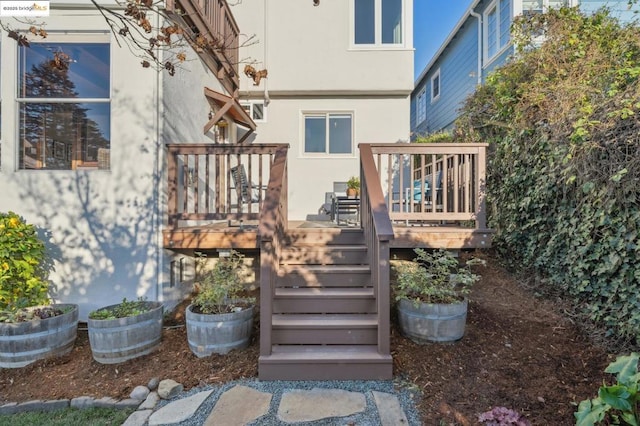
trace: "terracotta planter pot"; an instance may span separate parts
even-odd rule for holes
[[[27,322],[11,323],[0,323],[0,368],[17,368],[25,366],[37,360],[53,356],[59,356],[67,354],[72,350],[77,334],[78,312],[78,304],[55,304],[49,306],[63,310],[70,309],[70,311],[62,315],[43,319],[35,319]]]

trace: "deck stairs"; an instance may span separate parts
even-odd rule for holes
[[[379,335],[376,297],[371,282],[371,270],[362,229],[343,229],[333,233],[318,230],[317,234],[289,232],[282,252],[277,279],[272,301],[272,328],[260,332],[271,332],[271,355],[261,355],[259,362],[259,379],[264,380],[351,380],[390,379],[392,375],[392,359],[389,353],[380,353],[378,343]]]

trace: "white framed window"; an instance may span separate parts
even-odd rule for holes
[[[30,47],[20,46],[18,50],[17,95],[19,127],[19,169],[57,170],[110,169],[111,69],[111,59],[109,38],[107,34],[76,35],[70,36],[51,34],[44,42],[31,42]]]
[[[352,41],[353,45],[360,47],[371,46],[401,46],[403,43],[403,35],[404,27],[403,23],[404,11],[403,4],[404,0],[351,0],[353,21]]]
[[[510,28],[512,20],[511,0],[495,0],[486,10],[484,14],[484,50],[485,62],[489,62],[501,52],[508,44],[510,40]]]
[[[440,69],[438,69],[430,79],[431,83],[431,101],[432,103],[438,100],[440,96],[441,90],[441,86]]]
[[[426,85],[418,94],[416,98],[416,124],[420,124],[426,120]]]
[[[303,115],[303,153],[306,155],[327,154],[334,155],[352,155],[354,151],[353,144],[353,113],[349,112],[305,112]]]
[[[267,120],[266,111],[267,113],[267,108],[263,100],[259,100],[261,101],[255,100],[257,101],[242,101],[241,105],[254,122],[266,122]]]
[[[522,0],[522,14],[542,13],[551,8],[559,8],[563,6],[573,6],[574,0]]]

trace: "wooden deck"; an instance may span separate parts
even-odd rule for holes
[[[390,251],[420,247],[458,249],[490,248],[492,233],[486,226],[485,179],[485,144],[360,144],[360,169],[361,191],[357,225],[341,226],[333,222],[288,221],[288,190],[287,145],[257,145],[237,146],[198,144],[169,146],[167,227],[163,234],[165,248],[190,255],[197,251],[226,249],[249,250],[258,252],[260,291],[260,351],[258,373],[260,380],[392,379],[393,364],[390,345],[391,302],[390,275]],[[251,188],[234,178],[234,171],[244,167]]]
[[[180,251],[186,251],[216,249],[260,249],[257,221],[246,222],[241,226],[234,224],[230,227],[228,222],[224,221],[204,226],[191,226],[174,229],[168,229],[163,232],[163,240],[164,248]],[[391,248],[414,248],[418,247],[431,248],[462,249],[487,248],[491,247],[493,231],[489,229],[477,229],[457,226],[417,224],[408,225],[403,224],[393,224],[394,238],[390,243]],[[348,233],[359,228],[339,226],[330,222],[289,221],[287,235],[292,239],[316,243],[328,242],[337,235]]]

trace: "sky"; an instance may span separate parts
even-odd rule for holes
[[[415,50],[414,67],[414,79],[417,78],[424,68],[431,60],[433,56],[438,50],[472,2],[472,0],[414,0],[414,46]]]

